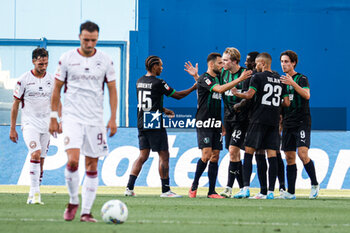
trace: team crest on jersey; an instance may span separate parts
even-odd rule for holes
[[[203,140],[204,143],[207,144],[210,142],[210,138],[209,137],[205,137]]]
[[[208,79],[205,79],[205,83],[208,85],[211,85],[212,82]]]
[[[96,61],[96,64],[95,65],[97,69],[101,69],[102,63],[101,61]]]
[[[34,149],[36,146],[37,145],[35,141],[31,141],[29,144],[29,147],[32,149]]]
[[[68,145],[70,141],[70,139],[67,135],[64,139],[64,145]]]
[[[51,87],[52,83],[52,81],[51,80],[47,80],[46,82],[46,86],[49,87]]]

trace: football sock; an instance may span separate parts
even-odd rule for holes
[[[127,188],[130,190],[134,190],[134,185],[137,178],[138,177],[134,175],[130,175],[129,178],[128,185],[127,183]]]
[[[243,171],[243,182],[244,186],[250,186],[250,179],[252,171],[252,161],[253,155],[248,153],[246,153],[244,154]]]
[[[195,176],[194,180],[192,184],[192,191],[196,190],[198,187],[199,180],[207,165],[207,163],[204,163],[200,158],[197,163],[196,172],[195,171]]]
[[[318,185],[318,183],[316,177],[315,167],[313,162],[311,159],[310,162],[304,165],[305,168],[311,180],[311,185]]]
[[[231,160],[229,164],[228,176],[227,187],[231,187],[232,188],[234,181],[237,168],[237,164],[235,162],[231,162]]]
[[[270,157],[272,158],[268,158],[269,164],[269,170],[268,174],[269,178],[269,191],[274,191],[275,185],[277,174],[277,158],[275,157]]]
[[[40,187],[39,189],[40,180],[39,182],[40,176],[40,161],[36,160],[30,160],[30,165],[29,169],[30,173],[30,191],[29,196],[33,196],[34,194],[35,193],[40,192]]]
[[[170,190],[169,179],[170,178],[165,178],[167,179],[161,179],[162,187],[162,193],[165,193],[169,191]]]
[[[69,195],[70,196],[70,200],[69,203],[72,204],[79,204],[79,199],[78,195],[79,189],[79,182],[80,178],[79,176],[78,167],[71,167],[67,164],[65,171],[65,177]]]
[[[243,175],[242,166],[242,162],[241,161],[237,162],[238,164],[238,170],[237,172],[239,173],[236,173],[236,178],[240,189],[243,188]]]
[[[210,195],[216,193],[215,191],[215,187],[217,178],[218,170],[218,163],[216,162],[211,162],[210,161],[208,170],[209,186],[209,190],[208,195]]]
[[[281,189],[286,190],[285,185],[285,172],[284,168],[285,170],[283,159],[282,161],[281,153],[277,152],[277,160],[278,172],[277,174],[279,182],[280,187],[278,188]]]
[[[297,169],[296,164],[292,164],[294,165],[287,165],[287,176],[288,188],[288,192],[291,194],[295,194],[295,186],[297,174]]]
[[[85,214],[89,214],[91,212],[91,208],[95,199],[98,185],[98,180],[97,171],[86,171],[86,174],[82,188],[82,202],[81,215]]]
[[[267,193],[267,173],[266,175],[267,169],[267,164],[265,156],[265,154],[256,154],[257,169],[258,177],[260,185],[260,193],[266,195]]]

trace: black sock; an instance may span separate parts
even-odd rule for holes
[[[279,186],[280,191],[281,189],[286,190],[285,185],[285,172],[284,168],[285,170],[283,159],[282,161],[281,155],[278,151],[277,153],[277,158],[278,172],[277,174],[279,182],[280,188]]]
[[[318,183],[316,177],[315,167],[313,162],[311,159],[310,162],[304,165],[305,168],[311,180],[311,185],[318,185]]]
[[[295,186],[297,174],[297,169],[296,164],[292,164],[294,165],[287,165],[287,177],[288,187],[288,191],[290,194],[294,194],[295,192]]]
[[[161,179],[162,187],[162,193],[168,192],[170,190],[169,179],[170,178],[165,178],[167,179]]]
[[[267,173],[266,175],[267,169],[267,165],[266,161],[265,154],[256,154],[257,169],[258,177],[260,185],[260,189],[261,189],[260,193],[266,195],[267,193]]]
[[[275,185],[277,174],[277,158],[275,157],[270,157],[272,158],[268,158],[269,164],[269,176],[268,174],[269,180],[269,191],[274,191]]]
[[[216,193],[215,190],[216,183],[218,171],[218,163],[216,162],[211,162],[210,161],[208,170],[209,186],[209,190],[208,195],[210,195]]]
[[[195,171],[195,176],[194,180],[192,184],[192,191],[196,190],[198,188],[198,184],[199,180],[207,165],[207,163],[204,163],[200,158],[197,163],[196,172]]]
[[[128,185],[127,183],[127,188],[130,190],[134,190],[134,185],[137,178],[138,177],[134,175],[130,175],[129,178]]]
[[[253,155],[248,153],[246,153],[244,154],[243,171],[243,185],[246,186],[250,186],[250,179],[252,171],[252,161]]]
[[[243,177],[242,162],[241,161],[237,162],[238,164],[238,170],[237,172],[239,173],[236,173],[236,177],[239,187],[239,188],[243,188]]]
[[[232,188],[238,168],[239,164],[236,163],[238,162],[231,162],[230,160],[229,167],[228,176],[227,187],[231,187]]]

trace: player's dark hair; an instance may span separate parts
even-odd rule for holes
[[[290,50],[285,50],[287,51],[282,52],[280,56],[280,61],[283,55],[285,55],[289,57],[291,61],[291,62],[295,62],[295,64],[294,68],[295,68],[298,62],[298,57],[296,53],[294,51]]]
[[[161,61],[161,59],[157,56],[152,55],[148,57],[145,62],[146,70],[151,72],[152,71],[152,67],[155,65],[159,65]]]
[[[222,55],[219,53],[217,53],[213,52],[215,53],[210,53],[207,58],[207,63],[211,62],[209,61],[214,61],[214,63],[219,56],[221,59]]]
[[[37,47],[39,48],[34,49],[32,53],[32,59],[38,59],[40,57],[48,57],[49,55],[48,56],[48,52],[45,48]]]
[[[249,57],[248,61],[251,62],[255,62],[256,57],[260,54],[258,53],[260,52],[254,51],[252,52],[251,52],[247,54]]]
[[[96,23],[89,21],[87,21],[83,23],[80,26],[80,35],[84,29],[85,30],[86,30],[91,33],[95,31],[99,32],[99,27]]]

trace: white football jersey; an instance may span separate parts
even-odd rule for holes
[[[22,101],[22,109],[21,122],[22,128],[27,125],[33,126],[36,129],[41,133],[47,133],[49,128],[50,114],[51,96],[54,84],[54,76],[48,73],[47,72],[43,78],[38,78],[33,75],[32,71],[28,71],[21,76],[20,77],[15,87],[14,92],[14,97]]]
[[[104,83],[116,80],[115,72],[112,60],[104,52],[97,50],[93,56],[87,57],[82,56],[76,48],[63,54],[60,59],[55,78],[61,81],[65,82],[64,93],[65,91],[62,112],[62,120],[68,120],[84,124],[99,126],[103,125],[103,107]]]

